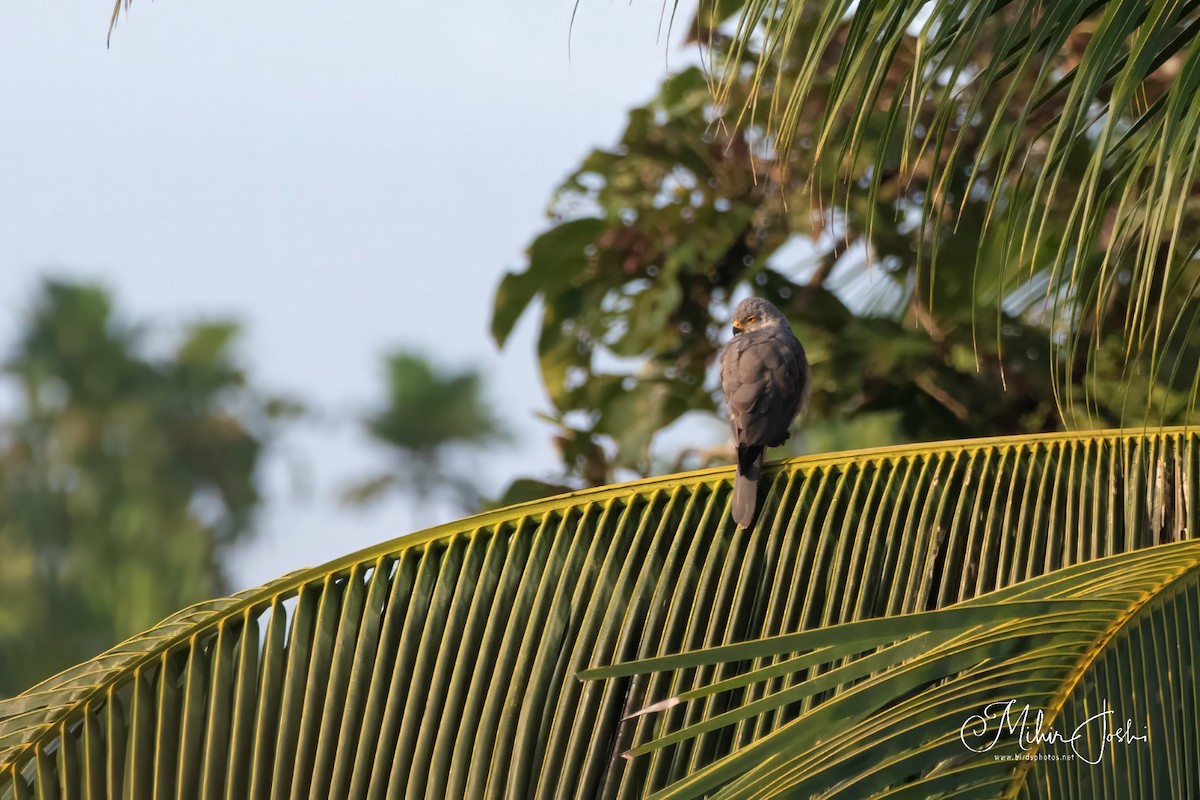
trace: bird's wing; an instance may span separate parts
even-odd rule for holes
[[[721,365],[721,382],[728,404],[735,442],[740,445],[764,445],[775,446],[786,441],[790,424],[799,410],[807,382],[803,353],[794,337],[785,332],[764,331],[744,334],[734,339],[723,354]]]

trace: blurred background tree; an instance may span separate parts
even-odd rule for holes
[[[49,280],[43,284],[17,346],[4,365],[5,380],[17,390],[17,405],[0,423],[0,683],[0,696],[13,694],[60,669],[87,658],[189,604],[229,591],[222,561],[233,545],[251,535],[260,497],[255,475],[278,423],[297,410],[292,403],[266,395],[251,380],[235,355],[239,327],[227,321],[188,324],[166,352],[156,353],[157,332],[125,320],[104,288]]]
[[[669,76],[652,102],[634,110],[617,145],[590,153],[558,189],[550,204],[551,227],[532,242],[524,268],[507,274],[496,292],[492,331],[501,347],[526,310],[541,308],[538,356],[569,483],[593,485],[689,464],[653,454],[657,435],[690,412],[718,412],[712,368],[735,300],[749,291],[771,299],[789,315],[808,351],[814,383],[810,413],[792,452],[1054,429],[1193,421],[1200,339],[1194,298],[1200,267],[1177,232],[1194,230],[1200,204],[1185,163],[1195,164],[1195,75],[1182,68],[1197,61],[1193,11],[1176,6],[1163,15],[1120,18],[1141,62],[1120,46],[1097,53],[1092,34],[1123,6],[1069,5],[1039,16],[1028,4],[939,3],[937,10],[898,0],[877,4],[703,2],[688,39],[703,42],[715,75],[693,67]],[[1182,191],[1162,208],[1129,209],[1130,196],[1150,201],[1166,185]],[[1139,100],[1104,111],[1102,103],[1132,80]],[[729,453],[699,451],[689,465],[730,461]],[[1038,176],[1044,171],[1054,178],[1048,191]]]
[[[386,405],[362,420],[367,433],[390,454],[390,468],[356,482],[343,495],[352,506],[373,503],[389,492],[399,492],[424,502],[438,495],[450,498],[463,511],[471,512],[478,509],[482,500],[477,471],[464,468],[461,461],[455,462],[455,454],[465,456],[505,440],[505,430],[484,394],[483,376],[477,369],[451,370],[439,368],[430,360],[413,352],[399,351],[386,357]]]

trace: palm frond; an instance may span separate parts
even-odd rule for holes
[[[877,707],[898,715],[885,701],[905,679],[913,692],[937,692],[984,654],[995,665],[1019,652],[1031,660],[1056,641],[1070,651],[1070,627],[1091,633],[1128,600],[1111,564],[1102,561],[1093,594],[1061,585],[1060,568],[1193,536],[1196,522],[1200,438],[1186,430],[1015,437],[799,458],[765,472],[761,515],[752,529],[736,530],[729,520],[730,469],[705,470],[518,505],[393,541],[184,612],[96,658],[0,704],[0,797],[107,795],[297,796],[638,797],[727,769],[739,752],[789,741],[797,721],[878,684]],[[588,668],[728,646],[723,662],[661,662],[664,672],[583,681],[576,676]],[[690,735],[627,760],[619,755],[649,742],[660,723]],[[790,774],[830,748],[803,753],[790,745],[770,758]],[[666,712],[626,719],[633,711],[668,696],[691,698]],[[1112,682],[1149,665],[1115,649]],[[1172,647],[1159,628],[1137,627],[1160,659]],[[1038,588],[962,603],[1044,574]],[[1194,676],[1180,671],[1163,686],[1194,688]],[[1187,603],[1162,612],[1193,620]],[[934,667],[933,651],[958,660]],[[982,618],[998,624],[972,634]],[[836,770],[858,762],[847,753]]]
[[[987,788],[987,796],[1111,797],[1187,795],[1200,738],[1189,722],[1197,700],[1194,624],[1187,611],[1200,601],[1200,545],[1192,540],[1076,565],[942,610],[842,625],[585,671],[583,678],[612,678],[663,669],[771,657],[788,659],[654,704],[653,712],[792,674],[796,683],[697,723],[664,727],[628,753],[636,758],[844,686],[839,695],[657,794],[655,798],[713,798],[830,797],[953,797]],[[1128,794],[1129,782],[1149,783],[1158,790]],[[820,665],[831,668],[810,678],[801,671]],[[1080,770],[1058,767],[1077,759],[1086,765]],[[1115,743],[1107,735],[1118,728],[1128,733]]]
[[[861,180],[873,207],[897,172],[904,191],[896,209],[919,208],[930,260],[936,260],[938,239],[954,230],[971,196],[986,194],[988,226],[978,262],[982,270],[985,252],[1002,249],[1006,287],[1017,287],[1038,276],[1051,276],[1047,299],[1070,365],[1085,370],[1095,361],[1080,330],[1118,324],[1127,341],[1130,374],[1153,375],[1191,367],[1195,312],[1197,231],[1197,144],[1200,134],[1200,3],[1190,0],[1132,3],[1115,0],[1013,0],[883,0],[879,2],[745,0],[715,81],[718,101],[745,103],[743,119],[785,154],[801,138],[813,149],[812,170],[843,172],[845,193]],[[844,199],[833,195],[814,198],[814,205],[838,207]],[[1059,397],[1064,411],[1086,404],[1087,398]],[[960,266],[928,264],[929,288],[939,268]]]

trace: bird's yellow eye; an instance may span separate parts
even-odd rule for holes
[[[756,316],[751,315],[753,316],[748,317],[746,321],[749,324],[754,324],[757,320]]]

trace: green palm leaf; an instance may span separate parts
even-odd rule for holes
[[[1192,0],[1082,0],[993,2],[989,0],[824,0],[746,0],[734,9],[701,1],[702,18],[735,16],[729,43],[714,37],[718,64],[714,90],[719,103],[743,106],[742,119],[782,160],[797,142],[812,154],[805,179],[827,187],[813,206],[845,208],[854,183],[862,180],[866,197],[898,218],[919,217],[930,259],[937,259],[939,238],[954,230],[971,197],[987,198],[985,237],[979,244],[978,272],[985,273],[987,263],[1005,263],[1001,295],[1021,286],[1049,286],[1043,296],[1067,358],[1053,361],[1058,369],[1093,370],[1100,355],[1086,348],[1092,329],[1116,324],[1125,336],[1129,375],[1171,375],[1193,363],[1195,269],[1200,111],[1200,4]],[[962,267],[932,263],[924,282],[932,305],[937,270]],[[1088,401],[1069,395],[1058,398],[1069,417]],[[826,173],[844,175],[846,180],[819,182]],[[861,220],[869,239],[874,219]],[[1152,404],[1152,398],[1130,397],[1130,402]]]
[[[662,731],[629,753],[638,757],[864,678],[837,696],[654,796],[661,798],[693,798],[723,786],[717,798],[930,796],[982,796],[1114,797],[1187,796],[1200,742],[1193,724],[1196,698],[1194,620],[1188,613],[1200,600],[1200,544],[1192,540],[1074,566],[937,612],[865,621],[689,653],[686,664],[719,663],[808,651],[808,655],[787,660],[791,672],[871,649],[870,654],[699,723]],[[654,711],[778,677],[782,671],[770,666],[657,703]],[[584,678],[618,677],[678,665],[681,659],[668,656],[584,671]],[[1134,739],[1112,743],[1106,734],[1126,728]],[[1128,794],[1129,781],[1146,784],[1148,791]],[[1122,707],[1132,715],[1113,719]],[[1052,729],[1062,738],[1047,740]]]
[[[813,786],[831,774],[879,783],[948,762],[918,780],[997,795],[1013,783],[984,784],[954,745],[963,712],[1010,684],[1012,697],[1064,697],[1063,666],[1089,647],[1098,653],[1077,686],[1099,687],[1115,706],[1135,684],[1140,697],[1194,697],[1194,676],[1172,666],[1192,645],[1169,637],[1195,618],[1190,546],[1140,551],[1134,567],[1095,560],[1189,537],[1195,528],[1198,438],[1185,430],[1041,436],[907,447],[792,460],[766,472],[761,518],[747,531],[728,522],[730,470],[709,470],[568,495],[500,510],[388,543],[225,599],[195,606],[100,656],[0,704],[0,796],[383,797],[641,797],[653,792],[758,791],[765,786]],[[1195,775],[1195,751],[1172,749],[1155,736],[1156,776]],[[585,669],[658,657],[653,673],[580,681]],[[857,749],[813,747],[813,719]],[[624,719],[646,704],[676,695],[685,701],[663,712]],[[770,774],[746,769],[744,754],[766,752]],[[1099,648],[1110,629],[1142,645]],[[1192,717],[1175,715],[1172,730],[1184,734]],[[1054,570],[1094,562],[1096,570],[1062,573]],[[915,738],[890,741],[911,727]]]

